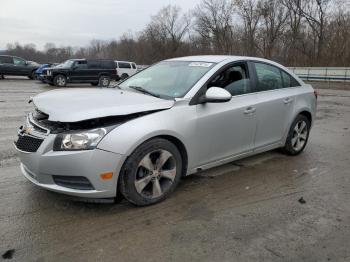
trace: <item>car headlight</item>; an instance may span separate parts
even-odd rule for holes
[[[55,140],[54,145],[54,151],[64,151],[85,150],[89,150],[94,149],[101,140],[107,133],[107,130],[104,128],[99,128],[95,129],[68,133],[58,134]]]

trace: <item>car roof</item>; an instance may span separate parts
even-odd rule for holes
[[[118,62],[129,63],[134,63],[136,62],[126,61],[114,60],[114,62]]]
[[[261,58],[256,57],[242,56],[219,55],[205,55],[203,56],[190,56],[174,58],[165,60],[166,61],[187,61],[200,62],[219,63],[224,61],[231,62],[229,61],[251,60],[265,62],[273,64],[279,64],[273,61]]]

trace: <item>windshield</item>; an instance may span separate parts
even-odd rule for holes
[[[61,67],[59,68],[63,67],[66,68],[70,68],[74,62],[74,60],[68,60],[64,62],[56,66],[57,67]]]
[[[146,93],[154,94],[163,97],[170,97],[174,98],[179,97],[183,97],[204,74],[208,72],[214,65],[214,63],[179,61],[165,61],[154,65],[136,74],[120,84],[119,87],[124,88],[132,88],[138,90],[142,90]]]

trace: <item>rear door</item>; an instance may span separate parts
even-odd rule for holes
[[[88,71],[89,73],[88,78],[93,82],[98,82],[101,70],[101,62],[98,60],[89,60],[87,63]]]
[[[280,68],[270,64],[262,62],[251,62],[251,66],[255,72],[254,76],[255,78],[255,86],[257,97],[256,111],[257,123],[257,129],[255,137],[254,146],[257,149],[264,147],[272,146],[277,143],[281,142],[282,138],[289,127],[293,113],[295,101],[295,92],[289,88],[284,83],[282,72]]]
[[[130,76],[131,70],[131,64],[127,62],[118,62],[118,73],[119,77],[122,77],[124,73],[124,76]]]
[[[0,56],[0,65],[1,71],[0,73],[6,75],[13,75],[14,69],[13,58],[9,56]]]

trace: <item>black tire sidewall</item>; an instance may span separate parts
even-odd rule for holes
[[[108,87],[110,83],[110,78],[107,76],[101,76],[99,79],[98,84],[99,86],[104,87]],[[107,78],[108,80],[108,84],[107,85],[103,85],[102,82],[104,78]]]
[[[54,77],[54,81],[53,82],[55,86],[60,87],[65,87],[67,84],[67,78],[63,75],[59,74],[61,75],[58,75]],[[61,85],[57,85],[57,79],[60,77],[64,77],[65,79],[65,85],[59,86]]]
[[[290,128],[286,141],[285,146],[283,149],[284,152],[289,155],[297,155],[301,153],[303,151],[307,144],[309,137],[311,125],[310,121],[306,116],[302,115],[298,115],[294,120]],[[306,124],[308,129],[306,141],[301,149],[297,151],[293,148],[292,143],[292,139],[295,126],[299,121],[305,121]]]
[[[182,168],[182,158],[180,153],[176,146],[168,140],[160,138],[158,138],[147,141],[134,150],[134,151],[128,158],[125,162],[120,173],[120,181],[119,185],[121,192],[126,199],[132,203],[139,206],[144,206],[154,204],[159,202],[165,199],[175,189],[181,178]],[[154,199],[148,198],[142,196],[137,192],[134,184],[136,177],[136,172],[139,164],[143,157],[147,154],[151,152],[159,149],[163,149],[168,151],[174,156],[176,163],[176,176],[169,190],[159,197]]]

